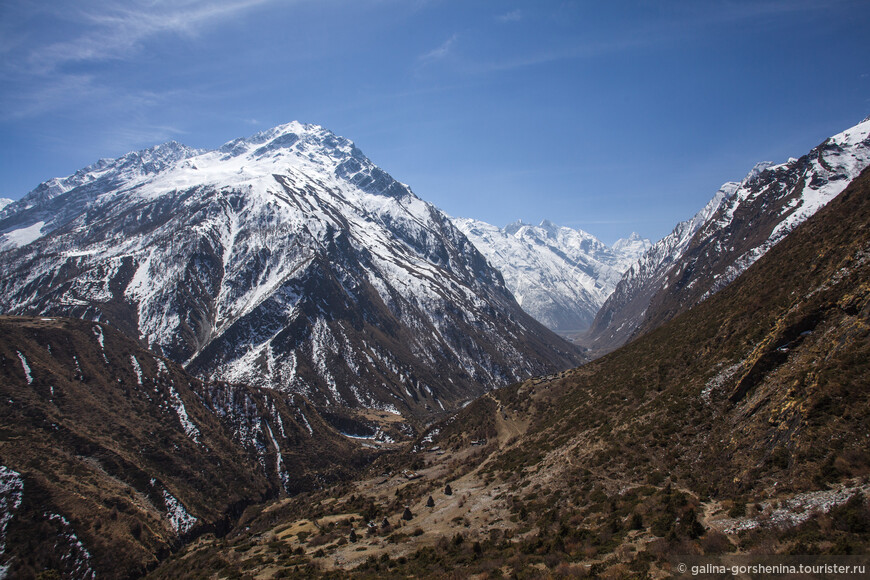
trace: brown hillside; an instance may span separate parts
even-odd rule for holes
[[[92,572],[103,578],[139,577],[184,540],[206,532],[224,533],[246,505],[290,492],[306,490],[349,475],[365,456],[327,425],[300,397],[293,408],[267,391],[222,384],[205,384],[189,376],[179,366],[145,351],[111,327],[73,319],[0,317],[0,460],[3,484],[0,492],[10,518],[5,528],[5,553],[0,561],[10,567],[11,577],[28,578],[50,570],[67,577],[87,577]]]

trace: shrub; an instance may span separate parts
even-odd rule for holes
[[[672,516],[666,513],[661,515],[652,522],[650,529],[655,536],[666,537],[673,528],[674,520]]]
[[[728,513],[729,517],[735,518],[742,517],[746,516],[746,502],[741,500],[736,500],[733,504]]]
[[[868,510],[863,494],[859,492],[852,496],[846,503],[831,510],[829,514],[833,521],[833,528],[847,532],[861,534],[870,532],[870,510]]]

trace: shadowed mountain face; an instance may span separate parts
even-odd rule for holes
[[[799,225],[842,191],[870,162],[870,119],[830,138],[804,156],[778,165],[762,162],[740,183],[727,183],[694,218],[678,225],[670,235],[655,244],[624,276],[596,316],[589,333],[579,342],[600,353],[610,351],[631,339],[646,333],[725,287]]]
[[[373,408],[419,417],[448,409],[495,386],[578,363],[576,351],[521,310],[497,273],[443,214],[370,162],[351,142],[316,126],[290,123],[206,153],[171,144],[93,165],[66,179],[50,181],[0,212],[0,261],[5,273],[0,282],[0,310],[13,314],[63,315],[109,322],[155,352],[181,363],[199,377],[245,382],[305,396],[322,405]]]
[[[138,576],[185,540],[207,532],[226,532],[247,504],[314,488],[326,482],[347,478],[368,455],[336,433],[302,397],[276,398],[272,391],[219,383],[203,384],[172,362],[145,351],[110,326],[72,319],[0,317],[0,522],[0,543],[4,548],[0,561],[12,578],[28,578],[44,570],[54,570],[66,577],[126,578]]]
[[[429,430],[404,457],[393,457],[391,474],[372,473],[348,490],[336,488],[265,509],[226,543],[205,542],[161,564],[152,577],[167,578],[219,559],[227,573],[256,575],[277,569],[309,574],[354,568],[349,576],[447,577],[459,568],[466,574],[522,574],[531,578],[599,576],[617,578],[664,577],[673,572],[674,555],[698,555],[707,563],[742,555],[783,554],[866,555],[870,544],[868,493],[870,418],[870,203],[870,170],[776,245],[731,284],[694,307],[620,349],[583,367],[492,391]],[[312,528],[314,521],[326,524],[314,539],[295,531]]]

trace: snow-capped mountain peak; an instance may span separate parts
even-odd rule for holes
[[[244,382],[302,393],[318,402],[421,414],[446,408],[489,387],[576,362],[576,351],[522,312],[497,274],[445,215],[372,163],[353,143],[318,126],[294,122],[228,143],[214,151],[196,151],[174,143],[100,162],[62,181],[66,191],[52,197],[29,196],[30,204],[0,214],[0,260],[11,275],[0,281],[0,311],[20,313],[51,313],[98,319],[114,324],[156,352],[176,360],[203,377]]]
[[[355,148],[350,140],[338,136],[318,125],[308,124],[293,121],[258,133],[249,137],[232,140],[220,147],[217,151],[225,156],[234,157],[242,155],[261,157],[277,152],[291,152],[318,157],[317,161],[321,163],[330,158],[348,156]]]
[[[506,225],[503,229],[506,234],[510,235],[514,235],[518,232],[525,226],[530,225],[525,223],[520,219],[516,220],[516,221]],[[483,221],[479,223],[484,223]]]
[[[612,248],[620,257],[621,264],[620,269],[623,271],[627,270],[630,265],[639,259],[652,245],[651,240],[641,237],[637,232],[632,232],[628,238],[620,238],[613,244]]]
[[[740,183],[740,185],[746,185],[755,180],[765,171],[776,165],[772,162],[768,161],[763,161],[756,164],[743,179]]]

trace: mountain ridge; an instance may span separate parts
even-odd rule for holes
[[[578,339],[579,343],[599,353],[607,352],[648,331],[725,287],[792,230],[841,192],[870,162],[870,121],[866,120],[826,140],[799,159],[793,158],[779,164],[764,162],[757,164],[741,182],[729,182],[723,185],[706,206],[692,218],[677,225],[673,232],[655,244],[624,276],[597,315],[588,333]]]
[[[0,316],[0,391],[5,399],[0,414],[0,501],[4,521],[0,537],[0,560],[14,577],[30,577],[52,569],[74,578],[124,578],[140,576],[182,543],[205,533],[226,534],[247,505],[320,487],[326,483],[346,479],[373,456],[341,435],[302,397],[286,399],[269,390],[223,383],[204,383],[184,372],[178,365],[146,351],[111,326],[77,319]]]

